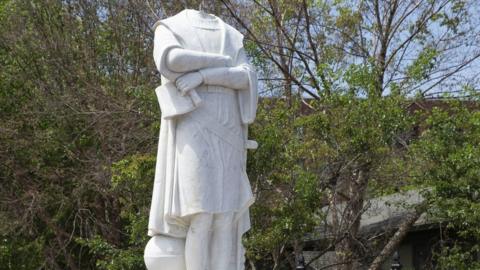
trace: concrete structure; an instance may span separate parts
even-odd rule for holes
[[[412,211],[412,207],[422,202],[423,198],[421,194],[418,190],[413,190],[405,192],[393,194],[368,200],[365,204],[365,211],[361,217],[360,233],[362,237],[381,237],[385,233],[393,232],[409,212]],[[426,215],[422,215],[414,225],[407,236],[402,242],[398,250],[403,270],[413,270],[426,269],[431,262],[431,251],[435,242],[439,236],[439,224],[427,219]],[[323,228],[319,228],[320,234],[307,238],[307,246],[304,252],[305,261],[308,263],[314,260],[310,265],[312,270],[321,269],[336,262],[335,251],[328,251],[317,259],[320,253],[314,246],[321,246],[321,242],[329,238],[328,231]],[[390,270],[391,259],[383,265],[383,270]],[[327,224],[330,218],[327,215]],[[342,205],[339,208],[341,212]],[[358,267],[359,270],[364,268]]]

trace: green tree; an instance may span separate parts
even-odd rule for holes
[[[411,152],[423,167],[417,169],[418,176],[413,179],[418,185],[426,188],[425,196],[429,206],[428,214],[444,226],[445,230],[438,254],[439,269],[478,269],[480,265],[478,258],[480,235],[479,225],[480,219],[480,200],[479,196],[480,188],[480,113],[478,109],[479,99],[472,99],[475,111],[465,106],[467,103],[456,100],[450,101],[448,110],[435,108],[425,121],[427,128],[418,141],[413,144]]]
[[[289,106],[285,111],[297,118],[304,112],[292,111],[296,99],[312,109],[308,118],[316,120],[304,122],[305,140],[302,145],[308,145],[312,160],[307,171],[316,173],[325,204],[331,208],[337,237],[333,237],[330,247],[336,250],[338,269],[356,269],[359,263],[377,270],[401,241],[403,237],[386,238],[386,245],[373,247],[359,235],[360,218],[366,206],[365,201],[373,196],[412,187],[410,171],[417,161],[406,158],[416,117],[407,113],[408,104],[416,99],[439,97],[445,92],[457,93],[453,98],[462,98],[478,95],[478,82],[473,67],[479,58],[478,47],[468,40],[475,40],[479,30],[474,14],[479,4],[475,2],[450,0],[416,1],[405,0],[385,1],[370,0],[364,1],[259,1],[239,2],[226,0],[222,1],[239,28],[245,31],[252,55],[260,64],[266,90],[272,95],[284,98]],[[273,253],[269,256],[277,262],[289,257],[290,250],[297,252],[294,243],[285,244],[292,249],[283,249],[284,242],[276,248],[285,252],[283,257]],[[419,214],[406,218],[399,231],[407,231]],[[283,129],[291,129],[290,134],[295,134],[296,125],[290,124]],[[274,174],[277,168],[273,168],[270,174]],[[301,154],[303,148],[296,147]],[[476,90],[466,92],[465,88]],[[322,152],[328,146],[330,151]],[[319,222],[328,225],[325,220]]]
[[[124,214],[124,205],[119,201],[117,191],[112,187],[111,168],[114,163],[139,153],[153,153],[156,146],[158,107],[152,90],[159,83],[151,57],[152,37],[150,27],[156,19],[151,15],[148,3],[132,2],[123,4],[110,1],[53,1],[2,1],[0,36],[0,127],[0,178],[2,182],[0,210],[0,235],[2,250],[0,261],[8,269],[84,269],[107,268],[97,259],[101,250],[120,253],[123,263],[115,269],[123,268],[142,269],[140,256],[130,260],[124,250],[133,250],[128,228],[137,223]]]

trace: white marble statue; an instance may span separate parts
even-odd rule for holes
[[[154,58],[157,67],[162,76],[162,85],[156,89],[162,114],[155,178],[149,221],[148,234],[153,237],[146,248],[145,261],[149,270],[243,270],[245,259],[241,237],[250,228],[249,207],[254,200],[246,171],[246,149],[256,148],[256,142],[247,140],[247,127],[255,118],[257,103],[257,81],[255,72],[248,62],[243,46],[243,35],[216,16],[188,8],[176,15],[155,23]]]

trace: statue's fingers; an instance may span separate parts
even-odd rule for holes
[[[192,89],[193,89],[192,85],[189,85],[189,84],[185,86],[182,91],[183,92],[185,93]]]
[[[181,93],[181,95],[185,95],[188,91],[192,89],[191,82],[190,82],[187,80],[183,80],[179,82],[179,86],[177,86],[178,89]]]
[[[185,88],[185,82],[183,80],[179,80],[178,82],[177,80],[176,86],[177,84],[177,88],[181,89]]]
[[[182,94],[183,93],[185,88],[181,86],[177,86],[178,91]]]

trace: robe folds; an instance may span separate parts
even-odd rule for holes
[[[177,117],[166,119],[162,117],[161,122],[154,183],[148,229],[148,236],[163,235],[181,238],[185,238],[189,227],[189,217],[194,214],[204,212],[215,214],[234,213],[234,222],[232,262],[236,270],[244,270],[244,251],[241,241],[242,235],[250,229],[249,206],[253,203],[254,199],[246,172],[246,147],[253,142],[247,140],[248,126],[255,118],[258,94],[256,73],[249,64],[243,48],[243,35],[217,17],[220,36],[219,41],[219,52],[232,58],[234,66],[242,66],[249,76],[249,89],[235,90],[219,86],[201,86],[196,89],[203,101],[199,107],[188,113]],[[185,10],[176,15],[158,22],[154,26],[155,31],[154,58],[157,67],[162,76],[162,85],[174,82],[184,74],[170,71],[166,64],[166,54],[173,48],[180,48],[201,51],[205,50],[197,38],[196,29],[187,23],[188,18]],[[160,87],[155,91],[161,91]]]

